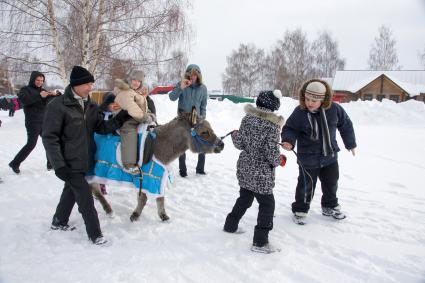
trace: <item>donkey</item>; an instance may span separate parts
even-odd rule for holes
[[[175,118],[166,124],[158,126],[154,129],[156,136],[153,146],[153,154],[162,164],[167,165],[174,161],[188,149],[195,153],[220,153],[224,147],[223,141],[215,134],[208,121],[198,117],[194,108],[191,113],[181,113]],[[139,189],[137,200],[137,206],[129,218],[132,222],[138,220],[147,201],[147,195]],[[103,208],[107,214],[112,213],[112,209],[102,193],[98,184],[92,184],[93,195],[99,200]],[[165,201],[163,196],[156,199],[157,205],[157,211],[160,218],[163,222],[170,219],[165,210]]]

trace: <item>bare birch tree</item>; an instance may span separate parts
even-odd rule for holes
[[[42,66],[39,62],[39,59],[29,54],[23,54],[23,60],[10,60],[7,58],[2,58],[1,63],[1,69],[7,70],[8,78],[13,85],[14,88],[20,88],[28,84],[31,71],[36,70],[41,70]],[[26,61],[32,62],[32,64],[27,64]],[[48,81],[47,79],[47,83],[51,83]]]
[[[263,50],[257,48],[251,44],[247,45],[241,44],[237,51],[233,51],[231,55],[227,57],[227,66],[223,75],[223,87],[225,92],[228,93],[239,96],[255,96],[259,91],[261,86],[260,82],[263,77],[263,71],[265,59],[265,55]]]
[[[265,69],[268,75],[266,78],[267,84],[273,89],[278,89],[283,90],[285,82],[289,76],[286,66],[285,58],[282,55],[279,48],[275,47],[271,52],[266,58],[266,62]]]
[[[157,60],[155,65],[150,68],[151,77],[153,86],[166,85],[173,85],[182,79],[184,75],[185,69],[188,62],[188,58],[185,52],[181,49],[178,48],[171,51],[167,60]],[[161,49],[157,49],[158,55],[162,52]]]
[[[0,2],[0,14],[3,19],[2,27],[0,31],[0,49],[2,57],[30,64],[34,63],[23,55],[30,54],[40,59],[44,71],[58,76],[66,86],[69,71],[74,64],[85,66],[92,72],[99,76],[110,73],[108,69],[114,60],[125,60],[129,59],[137,66],[148,66],[154,64],[156,60],[166,60],[154,56],[153,45],[162,45],[164,58],[168,52],[167,48],[177,42],[185,40],[189,30],[186,21],[185,8],[189,6],[190,0],[74,0],[19,0],[5,0]]]
[[[171,60],[159,65],[159,67],[162,71],[162,80],[158,80],[155,84],[162,85],[173,85],[179,81],[183,78],[186,67],[188,63],[188,58],[185,52],[181,50],[175,50],[171,52]]]
[[[384,25],[379,28],[379,33],[378,37],[375,37],[375,41],[370,50],[368,63],[371,70],[390,70],[399,69],[398,62],[398,58],[396,48],[396,41],[393,37],[392,30]]]
[[[339,57],[338,43],[334,40],[333,40],[329,32],[323,30],[319,35],[319,36],[312,44],[312,53],[314,57],[315,72],[315,76],[322,77],[334,77],[336,70],[343,70],[345,65],[345,61]]]
[[[304,32],[299,28],[293,31],[286,31],[283,40],[279,40],[276,46],[272,52],[272,58],[276,60],[277,64],[275,73],[279,76],[276,80],[276,87],[282,90],[282,94],[285,96],[292,96],[296,95],[298,89],[303,81],[313,76],[313,66],[314,58],[311,52],[310,44]]]

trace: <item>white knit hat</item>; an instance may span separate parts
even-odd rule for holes
[[[305,92],[305,97],[312,100],[322,101],[325,99],[326,91],[326,86],[320,82],[316,81],[313,81],[307,85]]]

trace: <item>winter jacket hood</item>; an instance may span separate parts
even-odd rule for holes
[[[35,82],[36,78],[40,76],[42,76],[44,81],[45,81],[45,77],[43,73],[36,71],[32,71],[32,73],[31,73],[29,81],[28,86],[38,89],[42,88],[40,87],[41,88],[36,87]]]
[[[115,82],[114,94],[116,95],[115,100],[120,106],[123,109],[128,111],[129,115],[139,122],[144,120],[146,118],[146,114],[148,110],[146,98],[135,91],[124,81],[120,79],[116,79]]]
[[[279,129],[281,129],[285,123],[285,119],[283,117],[272,112],[270,112],[262,108],[254,107],[254,106],[250,104],[246,104],[244,107],[245,113],[249,115],[254,116],[263,120],[267,120],[279,126]]]
[[[325,98],[323,102],[322,101],[322,106],[325,110],[330,108],[332,102],[333,92],[332,88],[330,86],[326,81],[319,79],[312,79],[305,82],[304,82],[299,91],[299,97],[300,105],[301,109],[306,109],[305,98],[305,92],[308,84],[312,82],[319,82],[325,85],[326,89]]]
[[[201,85],[203,83],[201,70],[199,66],[195,64],[191,64],[187,66],[185,73],[185,77],[186,79],[190,79],[190,75],[194,74],[198,76],[197,84]]]

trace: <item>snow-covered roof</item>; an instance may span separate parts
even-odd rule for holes
[[[327,82],[328,84],[332,86],[333,82],[333,79],[335,78],[331,77],[322,77],[321,79]]]
[[[355,93],[365,86],[383,74],[404,90],[410,96],[415,96],[425,92],[425,70],[414,70],[392,71],[378,71],[356,70],[347,70],[343,71],[337,71],[332,85],[333,90],[348,91]]]

